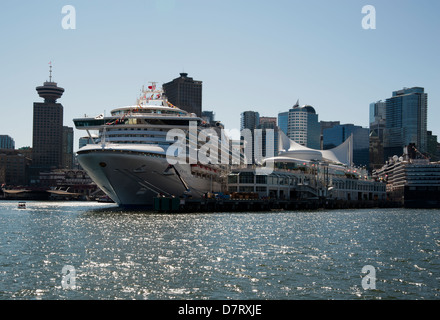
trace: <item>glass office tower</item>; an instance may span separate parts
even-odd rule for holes
[[[384,140],[384,154],[385,158],[391,157],[395,155],[402,155],[404,147],[413,143],[419,151],[423,153],[427,151],[427,106],[428,100],[427,93],[424,92],[424,88],[417,87],[405,88],[394,92],[391,98],[386,99],[386,122]]]
[[[288,134],[288,118],[289,112],[282,112],[278,114],[278,125],[279,129],[285,133],[287,136]]]
[[[343,124],[341,125],[337,125],[327,129],[323,129],[323,149],[325,150],[334,148],[338,146],[344,142],[353,134],[353,164],[357,166],[369,166],[369,129],[354,125],[355,124]]]

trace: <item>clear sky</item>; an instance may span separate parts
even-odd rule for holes
[[[134,104],[142,86],[152,80],[161,84],[176,78],[184,71],[196,80],[203,80],[203,110],[213,110],[228,129],[239,129],[240,113],[247,110],[256,110],[263,116],[274,116],[289,109],[298,100],[315,108],[320,120],[350,123],[368,127],[369,103],[390,97],[393,91],[407,87],[422,86],[428,94],[428,129],[440,136],[440,34],[440,0],[304,0],[155,0],[99,1],[2,0],[0,14],[0,41],[1,45],[0,74],[0,134],[12,135],[17,147],[32,146],[32,128],[33,102],[42,101],[34,89],[48,79],[49,61],[53,66],[53,80],[66,90],[59,102],[64,105],[64,125],[73,126],[72,119],[86,114],[97,115],[117,107]],[[362,29],[362,7],[371,4],[376,8],[376,30]],[[76,30],[62,29],[62,7],[71,4],[76,10]],[[83,133],[75,130],[75,151]]]

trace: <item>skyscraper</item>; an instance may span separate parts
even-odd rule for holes
[[[402,155],[404,147],[414,143],[416,147],[422,153],[427,151],[427,112],[428,98],[427,94],[422,87],[414,87],[412,88],[405,88],[394,92],[391,98],[386,99],[386,122],[384,140],[384,155],[386,159],[395,155]]]
[[[73,144],[74,138],[74,136],[73,127],[63,126],[63,141],[62,146],[63,150],[62,157],[62,168],[65,169],[72,169],[74,164]]]
[[[202,116],[202,81],[197,81],[190,77],[189,78],[187,73],[180,73],[180,77],[175,79],[170,82],[163,84],[163,89],[167,98],[169,102],[178,107],[188,112],[193,113],[200,117]]]
[[[258,112],[252,111],[246,111],[242,113],[241,114],[241,125],[240,130],[247,129],[253,130],[257,128],[259,124],[260,120],[260,116]]]
[[[386,101],[379,101],[370,104],[369,132],[369,147],[370,169],[378,169],[382,167],[387,159],[384,158],[384,135],[386,124]]]
[[[242,142],[244,139],[245,151],[245,155],[248,160],[248,164],[255,164],[255,158],[263,155],[259,153],[256,156],[254,145],[255,134],[255,130],[259,126],[260,118],[259,113],[254,111],[246,111],[241,114],[241,118],[240,129],[242,133],[245,131],[250,130],[251,136],[242,136],[241,138]]]
[[[320,124],[318,121],[318,116],[315,110],[312,106],[308,105],[300,107],[298,103],[289,110],[288,121],[288,132],[287,136],[292,140],[300,144],[309,148],[316,149],[320,149]]]
[[[258,124],[257,128],[262,130],[262,149],[261,156],[265,158],[268,157],[277,156],[279,149],[278,143],[279,139],[278,136],[279,132],[279,128],[277,125],[276,117],[260,117],[259,126]],[[268,129],[273,131],[273,137],[268,133]]]
[[[64,89],[56,85],[58,84],[52,81],[52,69],[50,69],[50,74],[49,81],[45,82],[43,86],[36,87],[36,89],[40,97],[44,99],[44,102],[35,102],[33,106],[33,136],[32,159],[31,180],[37,180],[39,172],[61,167],[63,159],[63,106],[56,102],[64,93]]]

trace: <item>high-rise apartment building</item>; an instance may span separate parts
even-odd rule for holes
[[[193,113],[200,117],[202,116],[202,81],[197,81],[190,77],[189,78],[187,73],[180,73],[180,77],[175,79],[170,82],[163,84],[163,89],[167,98],[169,102],[178,107],[188,112]]]
[[[240,130],[242,131],[250,130],[251,137],[242,136],[241,138],[242,142],[245,147],[245,155],[249,164],[254,164],[256,156],[263,156],[260,154],[255,154],[254,142],[255,136],[254,134],[259,125],[260,121],[260,116],[258,112],[252,111],[246,111],[241,114]]]
[[[260,116],[258,112],[252,111],[246,111],[242,113],[241,114],[240,130],[247,129],[253,130],[256,129],[259,124],[260,120]]]
[[[318,121],[318,116],[315,110],[312,106],[308,105],[300,107],[298,103],[289,110],[288,119],[288,132],[287,136],[292,140],[302,145],[312,149],[320,149],[320,124]]]
[[[262,130],[262,150],[261,155],[263,158],[270,157],[278,155],[279,148],[278,144],[279,140],[279,128],[277,125],[276,117],[260,117],[259,126],[258,124],[257,128]],[[272,130],[273,134],[273,138],[272,135],[266,130]]]
[[[404,147],[410,144],[415,144],[416,148],[422,153],[427,151],[427,119],[428,95],[424,92],[424,88],[417,87],[405,88],[401,90],[394,91],[391,98],[386,99],[386,122],[384,140],[384,156],[386,159],[395,155],[402,155]]]

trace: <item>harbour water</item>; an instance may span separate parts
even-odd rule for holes
[[[19,209],[17,201],[0,201],[0,300],[33,299],[51,300],[66,299],[121,299],[188,300],[211,299],[293,300],[418,299],[438,299],[440,295],[440,210],[374,209],[299,211],[283,211],[259,213],[210,213],[160,214],[152,212],[129,212],[108,204],[89,202],[26,202],[26,209]],[[365,280],[373,269],[375,276],[368,281],[375,287],[364,287]],[[370,266],[370,273],[363,271],[364,266]]]

